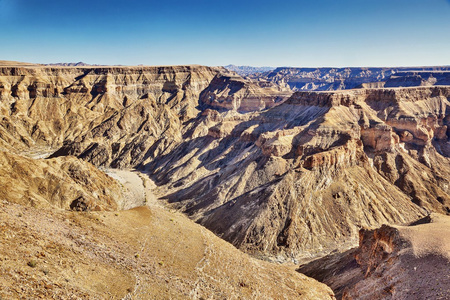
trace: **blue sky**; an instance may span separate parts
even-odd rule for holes
[[[95,0],[88,1],[0,0],[0,26],[1,30],[0,59],[41,63],[82,61],[93,64],[154,65],[198,64],[207,65],[300,66],[395,66],[450,65],[450,0],[322,0],[304,1],[232,0],[228,1],[204,0],[179,1]]]

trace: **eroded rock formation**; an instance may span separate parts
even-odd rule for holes
[[[292,93],[289,88],[283,88],[276,84],[269,82],[253,81],[231,74],[218,74],[212,81],[208,88],[203,91],[200,97],[200,104],[205,107],[213,108],[217,110],[234,110],[240,112],[245,112],[258,111],[273,107],[287,99]]]
[[[416,67],[406,68],[404,67],[392,68],[303,68],[281,67],[274,70],[263,73],[257,73],[248,76],[254,79],[260,79],[283,85],[287,85],[294,90],[310,90],[325,91],[349,89],[362,87],[369,88],[382,88],[386,83],[386,87],[402,87],[417,86],[448,85],[450,67]]]
[[[27,154],[34,152],[52,153],[52,157],[74,155],[95,165],[121,168],[136,167],[148,173],[156,183],[155,194],[243,250],[260,255],[292,259],[322,255],[336,248],[347,248],[358,243],[358,228],[410,222],[432,211],[446,213],[450,211],[449,183],[450,173],[448,134],[450,88],[438,86],[394,89],[363,89],[335,92],[298,92],[283,101],[288,91],[271,83],[243,79],[217,68],[188,66],[184,67],[24,68],[1,68],[0,84],[1,100],[0,145],[5,150]]]
[[[405,223],[424,215],[428,211],[448,212],[449,202],[448,190],[449,166],[447,145],[448,99],[450,90],[445,87],[427,88],[358,90],[328,93],[298,92],[282,104],[264,112],[242,115],[229,112],[221,114],[207,110],[196,122],[197,131],[204,126],[204,136],[189,137],[170,153],[144,166],[145,170],[152,173],[159,187],[160,195],[224,238],[245,250],[256,253],[283,254],[288,257],[296,257],[300,254],[316,255],[336,247],[356,243],[357,228],[378,226],[384,223]]]
[[[118,206],[123,200],[123,189],[117,182],[89,163],[73,157],[63,157],[46,160],[42,159],[33,159],[0,151],[0,198],[8,201],[38,208],[46,208],[53,207],[78,211],[118,210]]]
[[[359,247],[344,253],[336,253],[301,266],[298,270],[323,282],[333,288],[338,299],[446,299],[450,294],[450,279],[448,275],[448,269],[450,265],[450,217],[437,214],[432,214],[408,226],[399,226],[393,227],[385,225],[377,229],[371,230],[361,230],[359,234]]]

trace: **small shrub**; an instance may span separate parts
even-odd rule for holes
[[[37,266],[37,262],[34,260],[29,261],[27,264],[29,267],[35,268]]]

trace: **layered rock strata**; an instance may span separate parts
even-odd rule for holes
[[[254,253],[282,254],[288,257],[297,257],[305,254],[316,255],[342,245],[356,244],[358,228],[379,226],[384,223],[405,223],[423,215],[428,211],[448,212],[449,204],[448,184],[449,172],[447,125],[450,89],[442,87],[428,88],[356,90],[346,92],[324,93],[298,92],[281,105],[260,113],[241,115],[229,112],[222,114],[207,110],[196,122],[197,131],[204,126],[206,135],[189,138],[169,154],[142,166],[155,177],[161,196],[224,238],[241,248]]]
[[[283,85],[287,85],[294,90],[310,90],[325,91],[351,89],[361,87],[382,87],[386,83],[388,87],[399,87],[429,85],[448,85],[448,72],[450,69],[448,66],[421,67],[375,68],[301,68],[283,67],[264,73],[249,75],[254,79],[260,79]]]
[[[196,66],[182,67],[84,68],[2,68],[0,79],[1,103],[0,142],[3,149],[30,155],[35,152],[52,153],[52,157],[74,155],[98,166],[125,168],[137,167],[149,174],[156,183],[155,193],[236,246],[249,252],[284,259],[317,256],[336,248],[345,248],[356,244],[360,227],[375,227],[384,223],[395,224],[408,222],[433,211],[444,213],[450,212],[449,183],[449,87],[430,87],[391,89],[365,89],[337,92],[297,92],[284,102],[276,100],[277,95],[286,95],[282,87],[275,88],[269,83],[255,83],[224,73],[221,69]]]
[[[202,106],[216,109],[220,111],[229,110],[234,110],[240,112],[244,112],[258,111],[273,107],[287,99],[292,93],[289,88],[284,88],[274,83],[248,80],[232,74],[218,74],[213,80],[207,89],[203,91],[200,97],[200,102]]]
[[[196,116],[199,112],[197,108],[199,95],[220,70],[212,68],[197,66],[180,67],[80,68],[0,68],[0,107],[2,118],[0,125],[0,148],[11,151],[24,151],[31,148],[54,149],[70,144],[70,150],[64,146],[57,155],[73,154],[88,159],[97,165],[113,165],[118,167],[132,164],[134,160],[143,158],[152,146],[159,142],[150,152],[161,152],[171,144],[182,140],[180,130],[182,123]],[[114,159],[121,157],[120,161]]]

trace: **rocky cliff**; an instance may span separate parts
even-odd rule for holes
[[[450,70],[448,66],[441,67],[419,67],[409,68],[405,67],[393,68],[294,68],[286,67],[276,68],[275,70],[249,76],[255,79],[262,79],[283,85],[286,84],[293,90],[316,90],[321,91],[351,89],[371,85],[371,87],[382,87],[387,80],[387,87],[414,86],[440,84],[432,79],[428,82],[429,77],[426,73],[432,74],[436,73],[435,77],[449,77],[442,74]],[[440,82],[446,82],[448,86],[448,78]],[[376,81],[378,86],[373,86]],[[421,79],[420,74],[425,77]]]
[[[399,72],[394,75],[392,75],[385,81],[384,87],[399,87],[422,86],[445,85],[450,85],[450,73],[447,69],[447,71],[432,71],[434,72],[426,71],[421,71]]]
[[[109,164],[116,166],[129,165],[132,161],[143,157],[155,143],[160,142],[152,152],[161,152],[172,143],[182,141],[180,129],[182,123],[196,116],[199,112],[197,108],[199,95],[209,84],[219,70],[200,66],[187,66],[183,67],[140,67],[120,68],[116,67],[102,68],[0,68],[0,92],[2,120],[0,126],[0,145],[3,149],[11,151],[21,151],[40,148],[49,151],[60,148],[65,144],[72,144],[71,151],[60,150],[59,154],[74,154],[86,158],[98,165]],[[122,156],[121,162],[113,162],[117,156]],[[78,149],[84,150],[79,154]]]
[[[448,275],[448,268],[450,264],[450,217],[437,214],[432,214],[407,226],[399,226],[393,227],[385,225],[373,230],[361,230],[359,234],[359,247],[344,253],[337,253],[306,264],[300,267],[299,271],[328,284],[336,293],[337,299],[447,299],[450,294],[450,279]]]
[[[112,170],[93,166],[135,167],[148,165],[169,154],[186,140],[213,135],[215,130],[206,126],[198,126],[197,120],[222,118],[221,113],[204,108],[200,100],[202,92],[219,93],[226,89],[213,84],[223,69],[197,66],[163,67],[21,67],[0,68],[0,273],[0,299],[32,298],[123,299],[167,298],[186,299],[227,298],[252,299],[276,299],[280,297],[304,299],[334,299],[333,293],[327,286],[285,267],[252,258],[179,213],[162,207],[151,194],[152,181],[143,174],[133,174],[140,184],[137,189],[125,170]],[[244,80],[242,88],[226,92],[232,99],[235,92],[245,104],[246,95],[241,90],[256,91],[248,97],[257,104],[255,93],[267,91],[261,86]],[[123,211],[117,210],[143,205],[149,206]],[[236,110],[222,114],[241,116]],[[137,195],[144,198],[143,203],[133,198]],[[269,104],[274,95],[274,91],[266,99]]]
[[[410,222],[432,211],[450,213],[449,179],[450,171],[448,136],[450,88],[446,87],[367,89],[333,92],[298,92],[283,101],[289,91],[266,81],[257,82],[240,78],[221,69],[196,66],[150,67],[0,68],[0,84],[1,100],[0,145],[6,150],[30,156],[51,153],[51,157],[74,155],[97,166],[125,168],[136,167],[150,175],[156,184],[154,194],[240,248],[253,254],[288,259],[319,256],[336,248],[347,248],[358,243],[358,232],[361,227],[375,227],[384,223],[395,224]]]
[[[270,82],[262,81],[253,81],[231,74],[219,74],[214,78],[208,88],[204,90],[200,96],[200,104],[205,108],[213,108],[219,111],[232,110],[242,112],[260,111],[274,106],[281,103],[288,98],[292,93],[290,89]]]
[[[168,154],[142,167],[154,177],[161,196],[202,224],[246,251],[291,257],[319,254],[337,247],[357,243],[357,228],[378,226],[384,223],[406,223],[423,215],[428,211],[449,212],[448,180],[450,167],[448,157],[448,123],[449,87],[358,90],[340,92],[298,92],[282,104],[263,112],[243,115],[229,112],[221,114],[208,110],[196,121],[195,129],[205,135],[186,136],[185,141]]]

